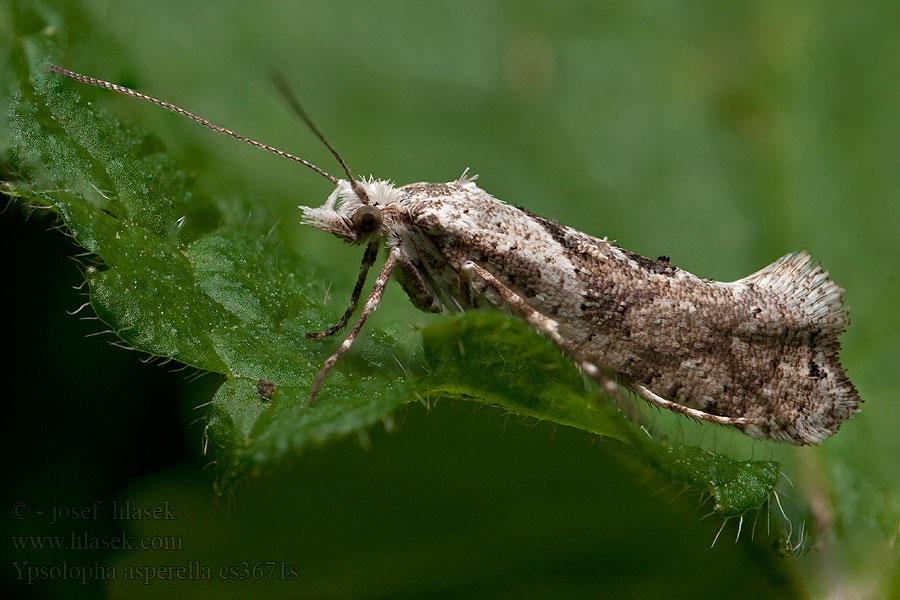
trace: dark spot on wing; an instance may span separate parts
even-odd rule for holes
[[[817,337],[821,334],[821,329],[815,329],[809,333],[808,347],[813,348],[815,347]]]
[[[656,260],[651,259],[626,249],[617,246],[622,253],[635,262],[642,268],[650,272],[671,277],[679,270],[671,265],[668,257],[662,256]]]
[[[823,374],[818,365],[813,359],[810,359],[808,364],[809,372],[809,377],[814,378],[819,378],[823,376]]]
[[[559,223],[535,214],[520,207],[517,207],[547,231],[556,242],[565,248],[574,248],[575,244],[572,240],[568,238],[565,227]]]

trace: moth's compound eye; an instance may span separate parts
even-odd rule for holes
[[[373,206],[365,205],[358,209],[353,215],[352,220],[354,228],[361,233],[369,233],[374,231],[379,228],[382,222],[382,215],[381,210]]]

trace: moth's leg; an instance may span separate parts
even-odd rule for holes
[[[372,241],[367,246],[364,253],[357,281],[352,294],[349,306],[342,317],[337,323],[323,331],[305,333],[305,338],[321,339],[332,335],[345,326],[355,310],[368,272],[371,266],[376,260],[379,245],[377,241]]]
[[[402,250],[395,248],[390,253],[376,280],[375,284],[367,300],[360,317],[347,337],[340,346],[324,363],[318,374],[310,392],[308,403],[313,404],[315,397],[326,377],[341,355],[350,348],[360,330],[370,314],[377,308],[383,295],[384,290]]]
[[[474,308],[474,300],[472,284],[472,270],[467,268],[465,266],[458,272],[458,278],[459,286],[463,308],[467,310]]]
[[[565,338],[559,334],[557,322],[541,313],[532,307],[522,298],[482,267],[471,261],[463,266],[460,276],[460,281],[467,276],[471,282],[472,273],[476,274],[488,284],[504,301],[508,305],[521,315],[530,324],[555,342],[563,351],[572,356],[578,355]],[[710,421],[721,425],[742,426],[758,424],[757,420],[741,417],[729,417],[714,415],[695,409],[690,408],[662,398],[643,386],[634,384],[635,391],[643,398],[652,404],[695,419]],[[607,376],[595,364],[585,361],[578,366],[599,384],[603,389],[614,398],[619,406],[627,416],[638,423],[644,420],[633,404],[623,396],[616,381]]]
[[[504,301],[507,305],[522,317],[533,327],[548,337],[568,355],[574,356],[578,354],[568,341],[558,331],[559,325],[557,321],[541,313],[532,307],[519,295],[496,278],[490,272],[470,260],[462,268],[460,274],[461,283],[466,277],[471,284],[472,273],[476,274],[488,284]],[[630,418],[639,423],[644,419],[631,401],[623,395],[617,383],[608,377],[594,365],[586,360],[577,365],[593,379],[612,397],[623,412]]]
[[[727,426],[740,426],[757,425],[761,423],[757,420],[744,417],[730,417],[710,414],[700,410],[687,407],[677,403],[664,399],[642,385],[635,384],[633,387],[638,394],[653,405],[699,420],[704,420]]]
[[[467,281],[470,297],[471,295],[471,281],[473,273],[477,275],[489,285],[503,300],[506,304],[521,316],[531,325],[537,329],[566,351],[570,350],[569,344],[558,332],[558,322],[544,315],[532,307],[518,294],[496,278],[493,274],[474,262],[469,261],[463,265],[459,275],[462,290],[463,282]]]
[[[607,395],[611,397],[622,412],[632,421],[646,427],[650,426],[635,404],[623,393],[617,381],[603,372],[594,364],[588,361],[584,361],[579,365],[581,370],[597,382]]]
[[[399,253],[397,260],[397,272],[395,277],[401,285],[411,301],[416,308],[425,312],[438,313],[442,312],[443,308],[442,304],[430,285],[424,278],[418,267],[414,263],[405,253]]]

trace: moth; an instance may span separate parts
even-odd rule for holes
[[[666,256],[654,260],[499,200],[477,186],[466,170],[457,181],[396,186],[384,180],[354,178],[344,161],[322,135],[281,80],[275,81],[292,107],[334,155],[347,177],[340,180],[305,160],[217,126],[181,108],[121,86],[53,66],[51,70],[66,77],[146,100],[188,117],[209,128],[303,164],[329,180],[336,187],[321,207],[300,206],[303,222],[348,243],[365,247],[357,280],[347,310],[335,325],[306,337],[324,339],[344,328],[355,312],[368,274],[383,247],[387,255],[360,315],[341,345],[324,363],[310,391],[311,404],[335,363],[352,345],[370,314],[376,309],[391,277],[399,283],[415,307],[426,312],[463,311],[487,305],[506,308],[550,339],[588,375],[615,396],[621,384],[654,405],[695,419],[733,426],[753,436],[799,445],[820,443],[857,412],[862,401],[839,360],[839,338],[849,321],[842,290],[805,252],[788,254],[759,271],[732,283],[698,277],[671,264]]]

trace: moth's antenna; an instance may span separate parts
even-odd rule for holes
[[[269,151],[278,155],[295,161],[308,167],[337,185],[339,180],[322,169],[303,159],[265,144],[258,142],[216,125],[175,105],[109,82],[76,73],[55,65],[50,65],[50,70],[58,74],[80,82],[90,84],[144,100],[163,107],[171,111],[185,116],[215,131],[225,134],[259,148]]]
[[[347,176],[353,190],[365,205],[368,203],[368,198],[363,188],[352,175],[348,166],[339,154],[326,139],[313,122],[295,96],[282,76],[276,72],[271,75],[274,84],[293,110],[304,122],[309,128],[331,152],[343,168]]]

